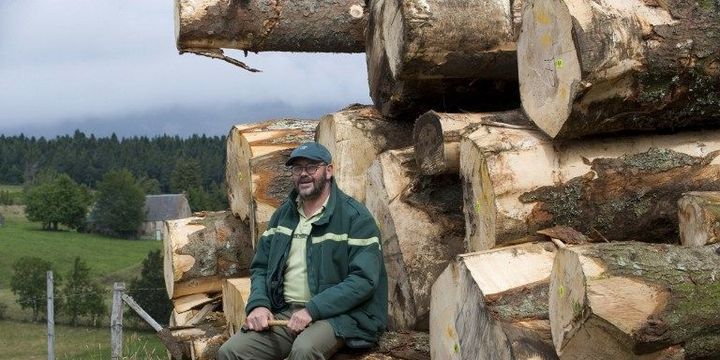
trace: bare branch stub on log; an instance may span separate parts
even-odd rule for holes
[[[570,138],[603,133],[630,131],[676,130],[685,127],[696,128],[720,125],[720,13],[716,5],[705,5],[701,2],[671,0],[658,3],[629,1],[598,2],[587,0],[528,0],[524,8],[521,34],[518,41],[518,66],[522,106],[529,118],[552,138]]]

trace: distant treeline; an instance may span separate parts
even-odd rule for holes
[[[225,156],[225,137],[197,135],[187,138],[181,138],[177,136],[137,137],[119,139],[115,134],[109,137],[88,136],[77,129],[73,135],[59,136],[53,139],[20,136],[8,136],[0,135],[0,183],[17,185],[32,181],[36,175],[42,171],[54,171],[67,174],[75,181],[93,188],[109,170],[126,168],[138,179],[155,179],[159,184],[161,192],[166,193],[173,191],[172,176],[177,167],[186,167],[188,163],[193,164],[192,168],[199,170],[202,181],[202,187],[206,189],[217,188],[224,182]]]

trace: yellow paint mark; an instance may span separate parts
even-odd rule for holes
[[[561,285],[558,290],[559,295],[560,297],[564,297],[565,293],[565,290],[564,286]]]
[[[546,10],[538,7],[534,7],[534,15],[536,23],[538,23],[542,25],[549,25],[551,22],[552,17],[550,15]]]
[[[453,347],[453,352],[455,353],[459,353],[460,351],[460,345],[457,343],[455,343]]]
[[[448,327],[447,330],[447,336],[450,338],[455,338],[455,332],[453,328],[452,327]]]
[[[568,96],[568,91],[566,87],[562,87],[558,89],[558,97],[564,99],[566,99]]]
[[[482,206],[480,201],[478,199],[475,204],[475,211],[478,213],[482,212],[481,211]]]
[[[549,47],[552,43],[552,39],[550,35],[551,34],[546,33],[542,35],[540,39],[540,45],[545,48]]]
[[[559,69],[563,67],[564,63],[564,62],[562,58],[556,58],[554,61],[554,65],[556,69]]]

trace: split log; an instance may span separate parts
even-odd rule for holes
[[[457,176],[447,175],[432,177],[418,176],[411,147],[399,150],[391,150],[381,154],[368,170],[366,205],[378,223],[382,235],[385,264],[388,276],[389,324],[390,329],[427,329],[431,286],[453,257],[464,252],[463,242],[464,230],[461,209],[461,192]]]
[[[173,305],[174,310],[178,313],[184,313],[189,311],[193,309],[198,309],[198,308],[207,304],[212,303],[221,298],[220,293],[206,294],[208,293],[202,293],[198,294],[195,294],[179,297],[172,299]]]
[[[177,48],[181,51],[194,48],[209,49],[230,48],[255,52],[266,51],[354,53],[364,52],[364,33],[367,17],[364,13],[364,0],[319,1],[307,0],[283,1],[269,1],[251,0],[238,2],[227,0],[175,0],[175,31]]]
[[[333,158],[335,179],[339,187],[346,193],[359,201],[364,203],[366,188],[367,170],[378,154],[387,150],[405,147],[410,145],[409,135],[412,129],[408,123],[389,121],[381,116],[373,107],[355,105],[338,112],[324,116],[320,121],[315,135],[316,141],[328,148]]]
[[[197,360],[214,360],[221,345],[226,342],[229,338],[224,317],[220,312],[211,312],[205,317],[201,323],[192,328],[172,331],[173,336],[178,340],[189,343],[191,354],[191,358]]]
[[[379,337],[378,345],[369,351],[363,352],[354,351],[344,348],[331,358],[331,360],[430,360],[429,336],[426,332],[408,331],[389,331],[384,333]]]
[[[368,26],[366,33],[366,57],[370,95],[376,107],[383,115],[393,119],[410,120],[431,109],[450,112],[463,110],[500,110],[516,108],[519,104],[514,41],[510,35],[510,1],[495,0],[491,3],[475,1],[450,3],[436,0],[426,1],[372,0],[370,4]],[[488,15],[493,21],[477,21],[478,16]],[[494,28],[490,23],[501,22],[504,26]]]
[[[489,113],[439,113],[431,110],[419,117],[414,124],[413,137],[416,161],[421,173],[425,175],[435,175],[443,173],[459,173],[459,151],[461,135],[465,133],[474,131],[478,125],[489,125],[506,126],[512,128],[519,128],[528,127],[529,123],[523,114],[517,110]]]
[[[466,229],[466,242],[470,250],[475,251],[513,243],[537,240],[536,231],[560,225],[571,227],[597,241],[616,240],[635,240],[664,243],[678,243],[677,201],[685,191],[720,191],[720,131],[688,132],[671,135],[653,135],[556,143],[537,131],[521,130],[484,126],[461,139],[460,162]]]
[[[566,138],[629,130],[636,131],[698,127],[720,124],[720,16],[716,5],[676,0],[657,2],[630,1],[550,0],[528,0],[523,12],[522,31],[518,41],[518,63],[522,106],[529,118],[552,138]]]
[[[678,202],[678,213],[680,238],[683,245],[690,246],[701,246],[718,242],[720,237],[720,192],[690,192],[683,195]]]
[[[253,254],[247,225],[228,212],[207,213],[204,217],[195,217],[165,221],[164,256],[164,271],[165,283],[168,294],[171,299],[193,294],[215,292],[221,291],[223,278],[243,276],[248,274],[249,267]]]
[[[430,346],[432,359],[557,359],[552,343],[547,309],[549,278],[555,254],[555,247],[550,241],[509,247],[459,255],[444,271],[433,285],[430,320]]]
[[[561,249],[556,256],[551,277],[549,311],[553,342],[562,359],[667,359],[669,355],[678,355],[670,358],[717,358],[720,354],[720,296],[718,288],[720,276],[720,248],[716,245],[692,248],[669,245],[654,245],[630,242],[624,243],[581,245]]]
[[[237,125],[232,128],[228,136],[227,145],[226,182],[231,211],[240,218],[249,222],[253,247],[266,227],[271,215],[287,196],[292,188],[291,176],[286,176],[285,163],[293,149],[303,142],[312,141],[317,122],[308,120],[282,119],[258,123]]]
[[[223,285],[222,293],[223,305],[223,312],[225,316],[229,332],[231,336],[238,332],[245,322],[245,308],[250,292],[250,278],[239,278],[235,279],[226,279]]]

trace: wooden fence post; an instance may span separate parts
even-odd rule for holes
[[[122,336],[123,305],[122,296],[125,289],[125,284],[122,282],[116,282],[113,286],[113,298],[111,318],[111,360],[118,360],[122,359]]]
[[[54,323],[54,296],[53,271],[47,271],[47,280],[46,284],[47,288],[47,328],[48,334],[48,360],[55,360],[54,345],[55,334]]]

